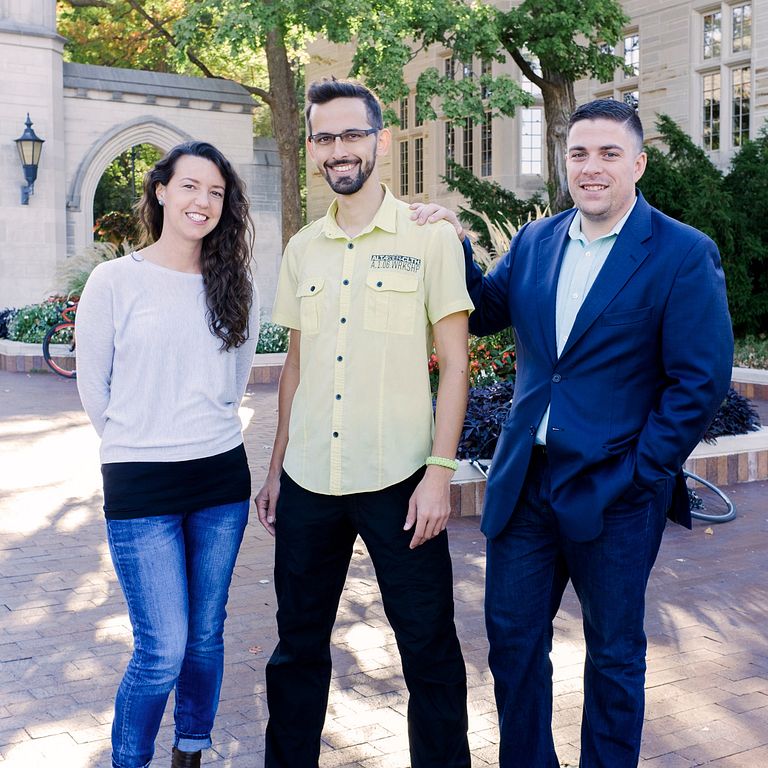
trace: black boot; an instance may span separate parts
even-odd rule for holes
[[[178,750],[175,746],[172,750],[172,761],[171,768],[200,768],[201,762],[201,751],[191,752],[186,752]]]

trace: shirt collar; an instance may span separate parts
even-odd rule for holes
[[[397,232],[397,215],[398,211],[397,200],[386,185],[382,184],[384,192],[384,198],[379,208],[371,221],[356,237],[366,234],[377,228],[393,234]],[[347,234],[337,224],[336,217],[338,206],[338,200],[334,199],[328,209],[323,222],[323,234],[330,239],[342,238],[349,239]]]
[[[569,228],[568,233],[570,239],[579,241],[584,245],[588,244],[586,238],[581,229],[582,216],[581,212],[578,208]],[[637,195],[635,198],[630,208],[625,214],[614,226],[609,232],[595,239],[595,241],[610,237],[617,237],[633,210],[637,202]]]

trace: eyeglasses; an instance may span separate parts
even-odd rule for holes
[[[337,134],[331,133],[319,133],[311,135],[307,138],[319,147],[329,147],[333,145],[338,137],[345,145],[357,143],[369,135],[377,133],[380,129],[376,128],[370,128],[366,129],[349,129]]]

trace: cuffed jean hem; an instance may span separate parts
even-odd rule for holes
[[[125,768],[125,766],[122,766],[113,759],[111,763],[112,768]],[[149,768],[151,764],[151,760],[141,766],[134,767],[137,768]],[[130,768],[134,768],[132,765]]]
[[[174,740],[173,746],[179,750],[185,752],[195,752],[210,748],[213,745],[210,736],[185,735],[176,734]]]

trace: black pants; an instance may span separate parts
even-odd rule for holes
[[[275,585],[278,603],[277,619],[279,642],[266,668],[267,696],[270,716],[267,728],[265,764],[268,768],[317,768],[331,676],[330,638],[357,534],[363,539],[373,560],[386,614],[395,634],[409,695],[408,724],[412,768],[469,768],[470,758],[467,738],[466,673],[454,624],[452,570],[446,531],[410,551],[411,531],[402,531],[410,496],[423,475],[423,468],[405,481],[377,492],[334,496],[313,493],[301,488],[283,472],[276,516]]]

